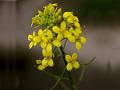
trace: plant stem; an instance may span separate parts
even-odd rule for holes
[[[72,79],[71,72],[66,70],[68,77],[70,82],[71,90],[75,90],[74,87],[73,80]],[[63,60],[66,68],[67,63],[65,59],[65,54],[64,49],[61,45],[60,49],[63,57]]]
[[[64,69],[60,76],[57,80],[56,83],[48,90],[53,90],[60,82],[63,77],[64,73],[65,73],[65,69]]]
[[[67,39],[65,39],[65,42],[63,47],[64,49],[67,43]]]
[[[59,79],[60,77],[60,76],[53,74],[47,71],[43,70],[44,73],[51,77],[55,79]],[[68,80],[68,78],[67,77],[63,77],[60,79],[64,80]]]
[[[78,87],[80,82],[83,78],[85,73],[88,66],[89,65],[96,59],[96,56],[94,57],[93,58],[89,60],[89,62],[85,64],[80,64],[82,65],[82,69],[80,74],[78,78],[78,81],[76,87]]]
[[[69,90],[71,89],[67,87],[66,84],[65,85],[62,81],[58,84],[63,88],[65,89],[63,90]]]

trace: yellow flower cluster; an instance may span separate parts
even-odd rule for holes
[[[43,12],[38,10],[38,14],[36,15],[34,15],[36,16],[32,18],[32,25],[34,25],[36,27],[40,27],[42,25],[46,27],[49,26],[47,27],[52,26],[56,23],[59,22],[62,18],[61,12],[61,8],[57,9],[59,8],[56,8],[57,4],[55,3],[56,4],[52,4],[50,3],[49,5],[44,7],[44,11]]]
[[[42,53],[44,57],[43,60],[36,60],[36,62],[38,65],[38,69],[41,70],[42,70],[49,66],[52,67],[54,66],[53,57],[54,54],[52,48],[54,47],[52,46],[61,47],[62,45],[62,40],[66,39],[70,42],[72,43],[76,43],[76,47],[79,51],[81,47],[81,44],[86,42],[86,38],[82,35],[82,30],[79,23],[79,19],[75,16],[74,16],[72,12],[64,12],[62,16],[61,9],[55,8],[58,5],[56,4],[49,4],[49,5],[44,7],[44,12],[40,11],[38,11],[38,15],[32,18],[32,25],[39,26],[37,33],[34,30],[33,34],[28,35],[28,39],[30,42],[29,46],[30,50],[33,46],[40,46],[42,49]],[[71,71],[73,68],[77,69],[81,66],[80,65],[78,61],[76,61],[77,57],[77,54],[73,52],[72,57],[70,55],[66,55],[65,58],[67,62],[68,63],[66,67],[68,71]],[[59,25],[60,23],[60,27]],[[44,29],[41,29],[42,28]]]

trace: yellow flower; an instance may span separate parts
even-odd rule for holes
[[[68,63],[66,67],[68,71],[70,71],[74,68],[73,67],[76,69],[78,69],[80,66],[79,62],[75,59],[77,59],[77,55],[78,54],[74,53],[73,52],[72,57],[70,55],[66,55],[65,58],[67,62]]]
[[[41,64],[42,62],[42,60],[36,60],[37,65],[38,64]]]
[[[75,16],[69,16],[71,17],[67,18],[67,22],[70,23],[75,23],[79,21],[77,17]]]
[[[50,57],[51,58],[53,54],[52,50],[49,50],[49,51],[45,49],[42,49],[42,53],[44,57]]]
[[[40,29],[38,32],[38,35],[40,39],[41,39],[40,44],[42,48],[46,48],[48,46],[50,46],[46,44],[50,44],[50,43],[52,39],[53,38],[52,33],[51,31],[46,29],[44,30]]]
[[[44,70],[45,68],[45,66],[41,65],[40,64],[37,68],[39,69],[37,70]]]
[[[52,67],[54,66],[54,62],[53,62],[52,58],[48,57],[46,57],[42,60],[36,60],[36,62],[38,65],[38,70],[43,70],[47,67],[49,66]]]
[[[86,43],[86,41],[87,41],[85,37],[80,37],[81,44],[82,43]]]
[[[39,37],[35,35],[35,33],[34,31],[32,35],[28,35],[28,40],[31,41],[29,45],[30,50],[32,47],[37,45],[40,41]]]
[[[80,42],[78,41],[76,41],[76,46],[77,50],[80,50],[82,46]]]
[[[76,28],[80,28],[80,23],[79,22],[75,22],[74,25]]]
[[[42,62],[42,65],[47,66],[45,67],[50,66],[50,67],[54,66],[54,61],[53,63],[52,57],[53,53],[52,50],[47,49],[49,50],[45,49],[43,49],[42,52],[44,57],[45,57]]]
[[[61,45],[61,40],[65,37],[67,37],[65,36],[69,33],[68,32],[66,29],[66,22],[64,21],[62,21],[60,27],[60,28],[57,26],[53,26],[52,31],[53,29],[53,32],[57,34],[57,36],[55,40],[53,42],[54,45],[58,47],[62,46]]]
[[[47,67],[43,65],[42,64],[42,60],[36,60],[37,65],[38,64],[37,68],[39,69],[37,70],[43,70]]]
[[[82,46],[81,43],[84,43],[82,44],[86,43],[86,38],[82,36],[80,37],[76,40],[76,47],[79,51],[80,50]]]
[[[52,59],[50,58],[48,61],[48,66],[53,67],[54,65],[54,63]]]
[[[63,17],[65,19],[71,16],[73,16],[73,13],[71,12],[64,12]]]
[[[36,60],[37,65],[38,63],[38,68],[37,66],[38,70],[43,70],[47,67],[49,66],[52,67],[54,66],[54,63],[52,59],[50,58],[45,58],[42,60]]]

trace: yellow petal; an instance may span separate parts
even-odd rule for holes
[[[67,21],[69,23],[75,23],[73,21],[73,17],[72,16],[68,18]]]
[[[69,36],[71,33],[69,31],[65,30],[63,34],[65,38],[69,37]]]
[[[45,42],[41,42],[41,44],[40,44],[42,48],[46,48],[47,43]]]
[[[44,57],[47,57],[48,56],[47,53],[46,49],[42,49],[42,53]]]
[[[46,49],[47,51],[51,51],[52,49],[52,44],[48,43]]]
[[[63,35],[62,34],[58,34],[57,36],[57,40],[60,41],[63,39]]]
[[[86,41],[87,41],[85,37],[80,37],[81,44],[82,43],[86,43]]]
[[[70,55],[66,55],[65,58],[67,62],[70,62],[71,60],[71,56]]]
[[[33,37],[32,35],[28,35],[28,40],[31,41],[32,41]]]
[[[60,32],[60,28],[57,26],[53,26],[52,30],[54,31],[52,32],[59,33]]]
[[[70,34],[67,36],[67,37],[70,42],[75,42],[75,37]]]
[[[73,53],[72,56],[72,60],[76,60],[78,55],[76,54],[78,53]]]
[[[60,26],[62,31],[66,29],[66,23],[67,22],[63,21],[61,22],[61,26]]]
[[[38,68],[38,70],[44,70],[45,68],[45,66],[41,65],[39,65]]]
[[[49,29],[47,32],[47,35],[50,40],[51,39],[53,38],[52,33]]]
[[[43,43],[44,42],[48,42],[48,40],[46,36],[42,36]]]
[[[75,26],[79,28],[80,28],[80,24],[77,22],[75,22],[74,25]]]
[[[76,46],[77,50],[80,50],[81,48],[82,47],[80,42],[76,41]]]
[[[74,16],[74,20],[75,22],[79,22],[79,21],[78,17]]]
[[[74,68],[77,69],[81,66],[80,65],[79,62],[75,61],[73,64]]]
[[[72,32],[73,32],[76,38],[80,37],[79,36],[79,33],[78,32],[73,30]]]
[[[48,51],[47,50],[47,54],[49,58],[51,58],[53,54],[52,50]]]
[[[37,42],[36,43],[40,42],[40,38],[37,36],[36,35],[33,39],[33,42]]]
[[[76,28],[75,31],[79,34],[83,33],[82,32],[81,28]]]
[[[41,28],[38,32],[38,34],[41,38],[43,34],[43,33],[42,29]]]
[[[33,45],[36,46],[37,44],[37,42],[34,42]]]
[[[71,71],[73,69],[73,65],[70,63],[68,63],[66,67],[68,71]]]
[[[48,59],[47,61],[45,57],[42,61],[42,65],[47,66],[48,64]]]
[[[33,46],[33,42],[30,42],[29,47],[30,50]]]
[[[60,47],[62,45],[60,41],[56,40],[54,40],[53,43],[55,46]]]
[[[41,64],[43,62],[40,60],[36,60],[37,65],[38,64]]]
[[[48,65],[51,67],[55,66],[54,65],[54,63],[52,59],[51,58],[48,62]]]

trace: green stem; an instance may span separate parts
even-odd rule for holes
[[[96,56],[94,57],[90,60],[89,61],[89,62],[85,64],[80,64],[82,65],[82,69],[80,74],[78,78],[78,81],[76,87],[80,86],[79,85],[79,82],[83,79],[84,75],[89,64],[91,64],[96,58]]]
[[[72,78],[70,71],[66,71],[70,82],[71,90],[74,90],[74,86]],[[61,45],[60,49],[63,57],[63,60],[66,68],[67,63],[65,59],[65,54],[64,49]]]
[[[67,39],[65,39],[65,42],[63,47],[64,49],[67,43]]]
[[[58,84],[63,88],[65,89],[63,90],[69,90],[71,89],[67,87],[66,84],[65,85],[62,81]]]
[[[53,74],[47,71],[43,70],[44,73],[55,79],[59,79],[60,77],[60,76]],[[69,79],[67,77],[63,77],[60,79],[67,80]]]
[[[81,81],[82,80],[86,70],[89,64],[90,64],[95,60],[96,56],[94,57],[90,60],[89,61],[89,62],[85,64],[81,64],[82,66],[82,70],[78,80]]]
[[[63,77],[64,74],[66,69],[64,69],[60,76],[57,80],[56,83],[48,90],[53,90],[60,82]]]

